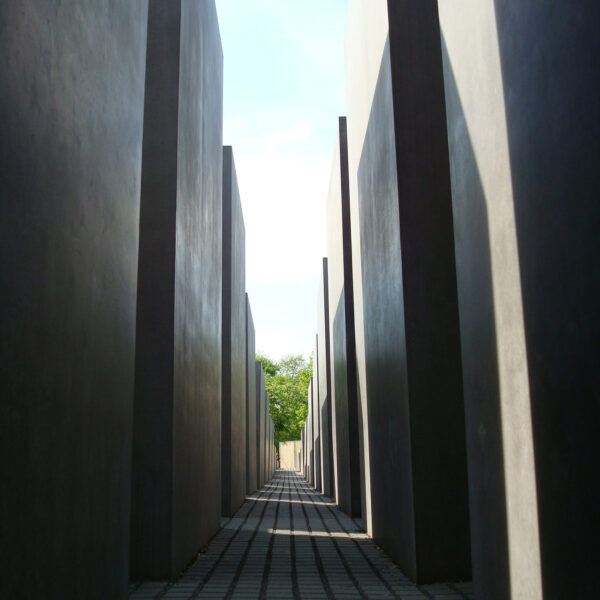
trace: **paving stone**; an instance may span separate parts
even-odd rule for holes
[[[359,528],[356,522],[339,510],[332,500],[321,495],[306,483],[296,471],[278,470],[270,483],[250,496],[234,516],[224,523],[224,527],[197,559],[177,581],[133,583],[130,589],[129,600],[147,600],[157,598],[168,600],[182,600],[227,598],[248,600],[261,598],[282,600],[317,599],[351,599],[355,598],[417,600],[474,600],[471,582],[443,583],[430,586],[415,586],[401,571]]]

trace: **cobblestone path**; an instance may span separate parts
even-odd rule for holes
[[[411,583],[402,572],[357,526],[354,521],[336,507],[331,500],[317,493],[294,471],[279,470],[265,487],[249,497],[233,518],[229,520],[192,565],[176,581],[133,583],[130,593],[130,600],[155,599],[284,599],[373,598],[456,600],[472,600],[472,585],[464,583],[417,586]]]

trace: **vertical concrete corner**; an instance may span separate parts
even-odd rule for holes
[[[555,1],[531,3],[462,0],[452,4],[440,3],[456,249],[467,430],[474,583],[477,597],[493,600],[527,597],[537,599],[582,598],[596,595],[599,560],[597,502],[590,490],[599,487],[600,459],[597,440],[599,372],[598,365],[600,270],[598,258],[600,127],[600,73],[598,69],[600,5],[592,1],[573,4]]]
[[[471,575],[464,414],[453,227],[440,34],[436,2],[355,2],[354,10],[386,16],[381,23],[370,17],[362,25],[355,15],[348,18],[358,28],[348,30],[352,37],[347,39],[349,88],[359,96],[348,95],[349,136],[355,131],[350,169],[356,169],[355,195],[358,243],[352,262],[360,261],[361,299],[354,304],[361,314],[357,329],[357,362],[359,366],[361,400],[366,407],[365,480],[369,479],[369,523],[374,540],[394,558],[412,580],[420,582],[469,579]]]
[[[315,346],[313,364],[313,376],[311,380],[312,423],[313,437],[314,465],[313,466],[314,470],[313,475],[314,476],[313,485],[318,491],[322,491],[322,449],[321,426],[321,413],[319,405],[319,381],[318,374],[319,354],[318,335],[315,335]]]
[[[0,390],[0,524],[0,598],[87,598],[94,600],[126,598],[128,585],[132,407],[134,372],[138,229],[143,125],[144,81],[148,3],[144,1],[117,3],[43,2],[32,0],[6,1],[0,4],[0,285],[3,294],[0,312]]]
[[[232,148],[226,145],[223,149],[223,183],[222,278],[222,371],[221,456],[222,516],[232,516],[244,500],[246,489],[246,337],[245,254],[245,230]]]
[[[322,264],[317,313],[318,324],[318,379],[321,447],[322,451],[321,460],[321,487],[323,494],[329,497],[335,497],[335,489],[333,455],[333,427],[330,358],[329,300],[328,283],[328,258],[323,258]]]
[[[354,292],[352,266],[352,246],[350,212],[348,160],[347,126],[346,117],[339,117],[338,134],[332,166],[327,206],[328,278],[330,359],[331,395],[333,430],[332,441],[336,500],[341,509],[353,517],[361,517],[361,472],[363,465],[360,440],[363,436],[360,427],[356,366],[354,307]]]
[[[265,386],[265,378],[261,363],[256,360],[255,365],[256,406],[256,461],[257,465],[256,469],[258,488],[261,488],[265,482],[265,470],[264,466],[265,458],[265,419],[264,419],[266,395]]]
[[[131,576],[133,580],[167,578],[177,574],[219,528],[221,507],[220,440],[221,430],[222,196],[222,53],[214,1],[181,0],[149,4],[143,141],[138,278],[133,451],[131,546]]]
[[[255,330],[248,293],[246,295],[246,413],[246,494],[250,494],[258,489],[257,480],[257,461],[256,457],[257,449],[257,430],[256,426],[257,404],[256,383],[255,362]]]

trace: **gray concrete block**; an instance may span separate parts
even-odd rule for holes
[[[151,2],[149,13],[141,193],[133,452],[131,570],[133,579],[164,579],[179,572],[219,527],[220,517],[220,443],[221,424],[222,144],[222,53],[214,1]]]
[[[305,464],[305,457],[306,453],[305,442],[305,435],[306,425],[301,431],[301,440],[300,463],[300,470],[303,476],[307,476],[305,474],[306,469]]]
[[[313,379],[311,378],[308,390],[308,396],[307,400],[308,404],[307,435],[308,439],[307,446],[307,466],[308,474],[307,481],[314,486],[315,482],[315,478],[314,474],[315,470],[315,450],[314,427],[314,416],[313,393]]]
[[[144,0],[124,3],[65,1],[6,0],[0,4],[0,278],[2,305],[0,312],[1,365],[0,438],[0,558],[2,565],[1,598],[123,598],[127,597],[132,400],[133,396],[139,202],[141,172],[147,4]]]
[[[246,494],[252,493],[258,489],[257,480],[257,441],[256,419],[257,409],[256,380],[255,363],[255,331],[248,294],[246,294],[246,458]]]
[[[318,336],[315,336],[315,348],[313,356],[313,375],[311,382],[312,422],[313,444],[314,459],[313,468],[313,485],[318,491],[322,491],[322,481],[321,479],[322,467],[321,426],[321,417],[319,405],[318,367]]]
[[[329,310],[328,273],[328,258],[323,258],[317,313],[318,339],[317,369],[318,373],[318,387],[319,395],[318,402],[320,418],[321,458],[321,489],[326,496],[331,497],[335,496],[335,488],[333,458],[333,435],[332,426],[333,422],[331,400],[330,344]]]
[[[222,516],[232,516],[245,499],[246,487],[246,306],[245,283],[245,231],[232,147],[226,145],[223,149],[223,234],[222,238],[223,258],[222,342],[221,465]]]
[[[258,489],[264,485],[265,481],[264,459],[265,453],[264,441],[265,437],[265,422],[264,418],[265,406],[265,382],[264,373],[260,361],[255,361],[255,375],[257,411],[256,412],[256,436],[257,450],[256,454],[257,464],[257,477]]]
[[[263,435],[262,439],[263,453],[263,459],[262,466],[265,484],[270,479],[268,470],[269,466],[269,433],[269,396],[265,388],[262,418]]]
[[[375,541],[390,554],[415,582],[470,579],[470,554],[464,416],[453,230],[440,37],[436,1],[416,3],[407,1],[388,2],[388,30],[363,29],[350,42],[356,54],[373,43],[368,36],[383,36],[382,55],[366,81],[372,101],[362,107],[367,112],[357,174],[357,195],[361,255],[352,258],[361,260],[363,337],[357,345],[364,367],[369,452],[367,470],[370,481],[370,526]]]
[[[526,592],[529,598],[581,598],[596,595],[596,566],[599,562],[597,505],[596,498],[600,466],[597,438],[599,376],[597,367],[600,324],[597,316],[600,299],[597,231],[600,225],[599,194],[600,75],[598,70],[600,7],[597,2],[563,3],[527,3],[460,0],[452,6],[440,4],[456,247],[467,429],[474,584],[477,597],[493,600],[519,597]]]
[[[339,507],[352,517],[361,517],[361,471],[363,463],[360,452],[360,441],[362,434],[359,429],[359,411],[357,390],[352,261],[348,166],[347,129],[345,117],[340,117],[338,138],[335,149],[331,175],[327,206],[329,323],[331,390],[333,430],[332,444],[335,479],[335,496]]]

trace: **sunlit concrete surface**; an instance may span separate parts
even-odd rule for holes
[[[355,598],[382,598],[445,600],[473,600],[471,583],[454,583],[419,586],[413,584],[355,523],[328,498],[316,492],[295,470],[277,470],[273,479],[258,492],[249,496],[244,504],[188,569],[175,581],[134,583],[130,592],[130,600],[154,599],[237,598],[241,599],[264,598],[282,599]]]

